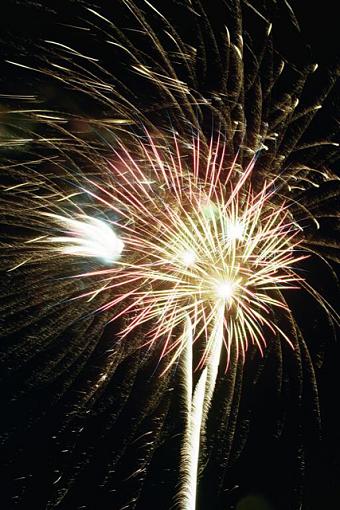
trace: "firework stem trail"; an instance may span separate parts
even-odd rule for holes
[[[184,386],[186,407],[186,418],[185,429],[181,453],[181,488],[178,496],[179,502],[179,508],[182,510],[195,510],[197,493],[201,439],[202,435],[205,431],[207,418],[215,387],[218,371],[220,357],[223,346],[223,328],[225,308],[224,302],[217,307],[214,327],[209,342],[212,346],[206,365],[200,376],[192,397],[192,324],[189,317],[187,317],[185,328],[186,343],[183,352],[183,374],[185,378]]]
[[[181,510],[194,510],[196,506],[196,502],[197,484],[200,447],[201,429],[203,410],[204,393],[207,375],[207,367],[203,370],[195,389],[194,395],[188,390],[192,388],[192,354],[185,351],[191,351],[191,347],[188,343],[188,347],[184,350],[184,363],[185,367],[184,372],[186,376],[185,387],[188,406],[186,410],[186,419],[185,428],[181,452],[181,464],[180,468],[181,476],[181,487],[178,496],[178,505]]]

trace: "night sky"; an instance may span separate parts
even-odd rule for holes
[[[17,236],[25,236],[30,227],[18,217],[9,221],[6,191],[1,199],[1,238],[4,249],[0,259],[1,278],[0,307],[0,394],[1,410],[0,431],[0,508],[20,510],[107,510],[167,510],[175,507],[175,497],[179,482],[178,461],[184,422],[179,398],[181,387],[176,367],[161,377],[163,362],[159,360],[161,345],[149,350],[137,348],[143,342],[143,330],[135,335],[128,344],[116,341],[117,325],[109,323],[109,313],[93,315],[90,303],[69,298],[82,290],[80,282],[73,284],[68,277],[81,267],[24,266],[8,273],[13,255],[8,247]],[[304,293],[293,293],[287,297],[305,339],[310,356],[301,349],[300,357],[282,342],[282,368],[273,342],[262,359],[256,349],[250,348],[245,365],[232,362],[229,372],[220,375],[208,423],[207,448],[198,496],[198,510],[317,510],[340,508],[340,438],[338,412],[340,346],[322,308]],[[86,18],[84,7],[90,3],[81,0],[32,2],[2,0],[0,20],[0,134],[1,181],[5,187],[11,184],[11,162],[23,164],[37,155],[31,145],[11,147],[7,141],[36,130],[43,136],[44,127],[35,125],[22,114],[12,117],[8,110],[27,108],[28,103],[18,98],[13,103],[5,95],[37,95],[42,108],[71,114],[75,120],[67,127],[78,130],[87,141],[92,134],[83,118],[108,118],[111,112],[97,100],[39,73],[10,65],[6,60],[23,62],[32,67],[49,67],[49,58],[44,49],[44,40],[60,40],[98,58],[108,72],[129,85],[142,108],[148,102],[149,88],[137,77],[129,77],[125,65],[114,58],[103,34],[97,38],[87,32],[72,29]],[[304,91],[308,99],[317,98],[322,84],[334,79],[340,55],[335,1],[311,2],[300,0],[291,3],[302,32],[295,30],[287,8],[273,9],[274,48],[297,68],[312,62],[319,62],[320,73]],[[320,253],[328,258],[331,269],[313,258],[304,261],[303,272],[334,308],[338,309],[338,289],[333,272],[338,274],[338,210],[339,185],[332,181],[323,191],[311,191],[307,197],[310,203],[319,201],[325,213],[320,236],[331,240],[328,246],[321,246]],[[303,140],[320,139],[329,136],[339,140],[339,81],[324,101],[322,111],[311,123]],[[190,21],[183,17],[180,0],[160,0],[153,3],[163,9],[182,36],[193,42],[196,36]],[[116,2],[99,0],[90,5],[124,29],[130,22]],[[211,43],[206,44],[207,71],[201,70],[203,93],[215,90],[214,49]],[[223,0],[203,3],[214,30],[218,32],[223,23]],[[333,173],[339,172],[339,153],[326,160]],[[315,371],[321,418],[318,422],[312,366]],[[110,364],[109,378],[102,387],[98,381]],[[243,18],[256,36],[258,30],[250,16]],[[167,117],[163,110],[154,116],[166,125]],[[42,174],[54,171],[53,165],[41,168]],[[274,1],[252,3],[270,8]],[[95,133],[106,143],[111,143],[99,130]],[[279,391],[279,366],[282,370],[282,383]],[[116,358],[108,361],[109,350]]]

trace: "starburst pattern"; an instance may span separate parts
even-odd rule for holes
[[[115,154],[117,161],[109,166],[110,179],[108,183],[88,182],[93,191],[84,191],[97,201],[98,208],[103,205],[118,219],[112,222],[112,230],[103,230],[98,220],[85,216],[83,220],[74,220],[58,215],[49,214],[50,219],[71,227],[69,236],[48,238],[57,251],[76,256],[96,256],[101,260],[104,256],[100,241],[107,236],[107,245],[116,239],[113,249],[120,256],[111,267],[87,274],[98,278],[98,288],[86,296],[114,290],[115,298],[102,305],[102,309],[112,309],[112,319],[129,315],[130,319],[120,335],[126,336],[145,323],[149,324],[148,343],[163,342],[163,356],[172,353],[168,367],[176,360],[186,340],[186,336],[178,332],[188,316],[191,322],[193,341],[204,338],[201,363],[203,367],[213,348],[210,331],[218,326],[229,354],[232,343],[244,358],[248,343],[256,344],[262,352],[268,331],[290,340],[271,317],[272,306],[287,310],[287,305],[280,297],[279,290],[295,287],[300,278],[291,267],[306,256],[297,254],[299,227],[294,225],[287,205],[273,203],[273,182],[267,183],[258,193],[252,189],[249,179],[255,163],[255,157],[243,172],[234,161],[228,169],[226,165],[225,147],[222,143],[210,144],[210,150],[203,168],[198,139],[193,141],[191,158],[183,158],[175,137],[172,147],[158,148],[149,136],[148,145],[142,144],[143,162],[135,162],[124,147]],[[216,327],[216,316],[222,323]]]

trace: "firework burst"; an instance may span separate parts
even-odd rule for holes
[[[242,172],[235,161],[226,168],[225,146],[219,142],[214,146],[212,141],[209,153],[203,168],[198,139],[193,141],[191,154],[185,158],[181,153],[176,139],[171,147],[158,147],[149,136],[148,142],[141,145],[145,161],[137,163],[122,146],[115,154],[116,162],[111,162],[108,169],[110,179],[106,184],[89,181],[83,192],[96,200],[99,210],[103,206],[114,219],[109,224],[88,216],[76,220],[59,214],[47,213],[50,219],[66,227],[64,235],[47,238],[59,252],[69,255],[95,257],[114,261],[112,267],[79,275],[78,277],[95,276],[100,283],[98,288],[83,296],[91,297],[99,293],[114,290],[115,298],[103,305],[102,309],[112,309],[112,321],[122,315],[130,317],[121,335],[128,336],[133,329],[149,323],[148,343],[163,342],[163,356],[170,356],[168,369],[179,355],[186,340],[186,335],[178,332],[188,318],[191,324],[193,342],[204,337],[202,358],[199,365],[204,366],[214,348],[211,333],[216,329],[223,338],[228,353],[233,343],[243,358],[249,342],[255,344],[262,350],[267,332],[278,334],[289,341],[288,337],[271,318],[271,308],[288,309],[279,292],[283,289],[295,288],[300,278],[291,267],[306,256],[298,252],[300,230],[293,221],[287,205],[272,203],[274,183],[265,184],[258,193],[253,190],[249,181],[256,158]]]
[[[78,219],[46,212],[44,216],[66,228],[63,236],[49,237],[42,242],[52,243],[52,250],[77,257],[96,257],[100,260],[112,261],[112,267],[78,275],[77,278],[95,277],[99,283],[97,288],[79,297],[91,299],[101,293],[114,293],[115,297],[102,305],[101,310],[112,310],[112,321],[125,316],[126,325],[119,334],[123,338],[128,336],[137,328],[145,328],[146,345],[162,342],[162,355],[168,359],[165,371],[169,369],[182,353],[192,349],[191,344],[198,342],[201,356],[198,366],[203,370],[193,395],[188,390],[188,418],[182,452],[183,479],[179,499],[181,508],[194,510],[201,439],[213,395],[223,346],[227,352],[226,370],[229,364],[232,347],[244,360],[248,344],[255,344],[262,353],[268,335],[278,335],[293,345],[287,335],[274,321],[273,308],[290,311],[281,294],[282,290],[295,288],[300,280],[293,267],[306,256],[299,253],[299,229],[292,219],[288,205],[273,203],[275,183],[271,181],[256,192],[251,188],[250,179],[256,158],[243,171],[234,161],[227,167],[225,145],[219,141],[215,144],[211,141],[208,156],[202,159],[199,137],[193,141],[191,152],[184,158],[175,136],[172,146],[159,146],[147,134],[145,142],[141,142],[142,161],[135,161],[123,146],[115,153],[108,169],[110,177],[106,183],[88,182],[83,192],[94,199],[99,210],[105,206],[107,216],[115,217],[110,226],[100,220],[85,215]],[[192,365],[188,362],[186,386],[192,389]],[[183,468],[189,458],[189,467]]]
[[[178,503],[182,510],[195,509],[197,487],[211,453],[219,476],[214,477],[214,491],[222,488],[224,473],[241,452],[249,425],[244,393],[251,395],[267,358],[275,371],[275,389],[297,408],[310,390],[310,407],[318,421],[318,398],[313,359],[298,323],[303,322],[293,302],[303,298],[289,289],[303,288],[320,305],[331,327],[338,317],[314,287],[306,257],[319,258],[332,273],[330,261],[339,261],[334,237],[325,235],[324,221],[334,221],[339,182],[331,168],[336,159],[337,141],[327,136],[311,140],[303,135],[335,83],[336,72],[324,76],[314,61],[293,66],[274,44],[276,10],[296,23],[287,2],[269,2],[255,8],[252,2],[233,0],[203,7],[200,1],[166,2],[160,6],[140,0],[119,0],[112,11],[81,2],[74,25],[69,12],[54,34],[47,33],[26,56],[23,47],[6,57],[11,67],[32,77],[33,89],[5,94],[1,146],[10,156],[3,166],[4,180],[3,208],[6,237],[3,264],[5,272],[3,320],[7,320],[4,359],[10,368],[8,380],[24,381],[13,398],[9,396],[9,421],[35,423],[35,414],[48,415],[49,397],[39,411],[31,406],[21,421],[20,399],[32,390],[52,384],[51,394],[67,401],[61,424],[54,434],[79,435],[71,449],[72,461],[61,462],[65,470],[51,481],[48,507],[91,506],[87,470],[108,495],[107,504],[119,508],[135,508],[154,451],[175,430],[167,413],[172,401],[182,402],[171,420],[177,424],[184,409],[183,428],[176,464],[180,458]],[[122,491],[115,473],[128,450],[151,433],[142,459],[129,479],[138,479],[138,488]],[[142,391],[145,359],[152,374],[160,357],[162,371],[126,418],[125,402]],[[107,413],[91,446],[85,444],[91,420],[80,426],[78,417],[99,414],[105,409]],[[256,374],[244,374],[247,348],[249,358],[256,355]],[[181,391],[178,399],[170,399],[171,384]],[[122,397],[119,366],[124,368]],[[285,417],[277,415],[278,431]],[[310,81],[318,91],[309,94]],[[291,393],[291,374],[297,390]],[[55,391],[53,384],[58,378],[62,381]],[[98,464],[91,455],[99,450]]]

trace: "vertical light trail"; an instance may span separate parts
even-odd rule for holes
[[[187,318],[184,332],[185,336],[185,346],[182,356],[182,370],[184,377],[184,390],[186,406],[186,416],[184,436],[181,452],[181,487],[178,496],[178,505],[181,510],[195,510],[196,506],[200,453],[201,437],[205,429],[208,415],[216,383],[220,358],[223,345],[223,331],[225,307],[225,303],[222,299],[217,308],[213,330],[210,339],[212,344],[212,348],[208,357],[206,365],[200,376],[192,397],[192,325],[189,317]]]

